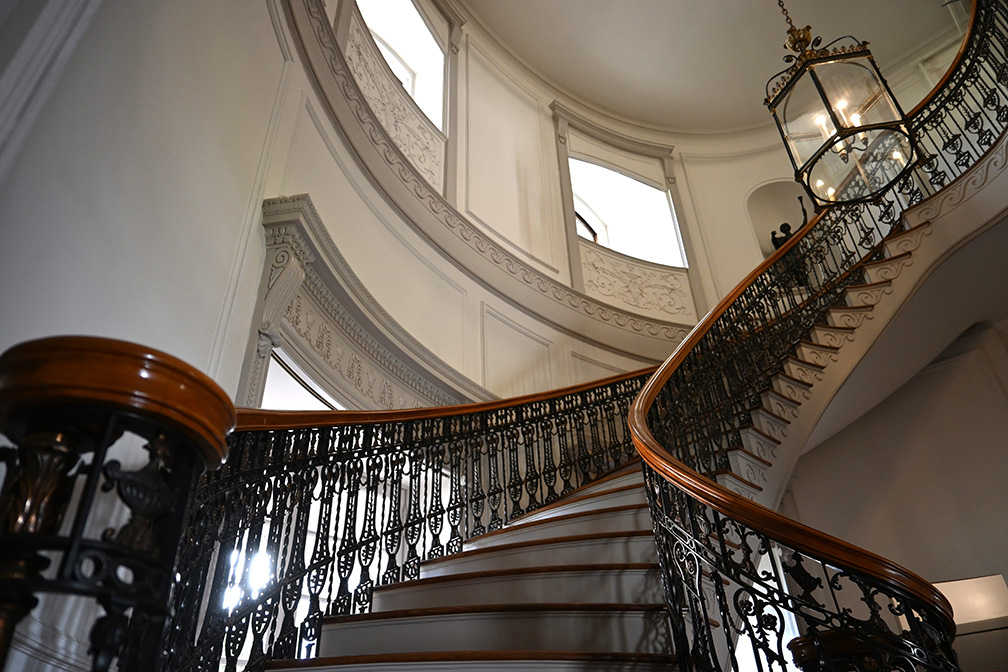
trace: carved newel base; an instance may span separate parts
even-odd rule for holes
[[[235,410],[229,398],[211,379],[174,357],[130,343],[91,337],[54,337],[20,344],[0,355],[0,430],[15,446],[0,449],[6,472],[0,496],[0,666],[5,661],[16,624],[36,606],[38,592],[53,592],[94,597],[105,611],[91,629],[92,669],[105,671],[117,657],[122,670],[156,670],[184,510],[194,477],[204,469],[217,469],[226,457],[226,436],[234,426]],[[121,528],[102,528],[103,519],[92,520],[93,508],[101,492],[114,491],[131,516]],[[123,447],[115,450],[140,468],[124,468],[119,460],[109,458],[110,448],[121,440]]]

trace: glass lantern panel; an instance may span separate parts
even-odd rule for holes
[[[905,169],[912,156],[912,148],[908,137],[903,132],[887,129],[876,129],[847,135],[834,143],[812,167],[807,177],[809,188],[825,202],[848,202],[872,197],[892,183]]]
[[[866,57],[858,57],[846,60],[824,63],[813,66],[837,118],[844,127],[848,129],[874,124],[897,122],[901,118],[897,108],[890,97],[877,72]]]
[[[815,84],[807,74],[803,74],[787,95],[779,111],[781,123],[788,145],[797,166],[802,166],[816,153],[827,139],[831,137],[836,130]]]

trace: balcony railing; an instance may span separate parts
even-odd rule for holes
[[[631,428],[645,463],[645,474],[680,665],[686,670],[784,670],[793,659],[806,670],[958,670],[951,644],[955,630],[948,602],[927,582],[886,560],[794,522],[722,488],[710,479],[729,466],[728,449],[743,445],[741,433],[784,360],[817,323],[825,323],[830,307],[841,305],[846,287],[865,283],[865,265],[882,257],[882,240],[902,229],[901,213],[965,174],[1002,135],[1008,120],[1008,13],[1003,0],[976,0],[967,37],[951,71],[925,101],[908,116],[922,149],[916,169],[873,203],[831,209],[804,228],[717,306],[649,382],[631,410]]]

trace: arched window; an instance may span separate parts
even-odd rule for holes
[[[622,254],[648,261],[685,269],[687,262],[673,208],[668,192],[600,164],[570,157],[569,165],[576,220],[580,218],[585,226],[578,224],[578,234]],[[595,235],[594,239],[582,232],[590,229]]]
[[[390,68],[417,105],[439,130],[444,130],[444,91],[445,57],[448,28],[447,22],[433,11],[422,14],[412,0],[356,0],[361,14],[378,47]]]

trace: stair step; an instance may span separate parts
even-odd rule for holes
[[[892,292],[891,281],[887,280],[869,284],[850,285],[845,290],[845,301],[849,307],[868,307],[876,305],[881,299],[882,296]]]
[[[750,414],[755,428],[771,438],[779,442],[783,440],[787,431],[787,427],[790,423],[788,420],[762,407],[757,407],[750,410]]]
[[[834,306],[829,309],[827,318],[830,326],[845,327],[855,329],[861,325],[866,319],[870,319],[872,314],[873,306],[845,307],[838,307]]]
[[[545,603],[660,603],[664,597],[657,563],[635,564],[590,564],[484,571],[421,579],[375,590],[373,606],[374,612],[420,608],[488,604]]]
[[[771,380],[773,389],[783,396],[796,402],[801,402],[810,398],[811,394],[811,384],[794,378],[783,372],[774,375]]]
[[[777,457],[777,448],[780,444],[780,442],[751,426],[747,426],[740,429],[740,435],[742,440],[743,448],[750,453],[757,456],[769,463],[773,463]]]
[[[923,222],[921,224],[902,232],[888,236],[884,242],[885,250],[890,257],[894,257],[907,253],[911,253],[917,250],[923,238],[931,233],[932,230],[930,222]]]
[[[464,543],[464,550],[480,548],[528,540],[549,538],[596,532],[614,532],[653,529],[647,504],[631,504],[621,506],[568,514],[527,522],[519,521],[504,528],[472,539]]]
[[[581,496],[637,483],[638,484],[643,484],[643,477],[639,460],[628,467],[614,472],[607,476],[576,489],[564,496],[564,498]]]
[[[739,447],[728,450],[727,454],[732,472],[746,481],[761,487],[767,483],[766,470],[772,466],[771,462],[743,448]]]
[[[420,576],[424,578],[454,573],[549,565],[558,566],[570,563],[583,563],[587,561],[602,563],[648,563],[657,561],[653,530],[627,532],[594,533],[549,539],[519,542],[464,551],[454,555],[425,562],[421,565]]]
[[[811,332],[811,337],[812,341],[820,345],[836,348],[840,348],[845,343],[853,340],[855,331],[854,327],[842,327],[827,325],[815,324]]]
[[[786,358],[784,362],[784,371],[788,376],[806,384],[811,385],[822,379],[822,371],[824,367],[813,364],[799,359],[792,355]]]
[[[664,604],[603,604],[581,605],[559,604],[516,604],[407,610],[325,619],[320,637],[319,656],[343,656],[416,652],[451,651],[490,651],[511,648],[518,642],[524,650],[539,651],[560,650],[586,652],[665,653],[668,649]]]
[[[647,504],[642,475],[638,471],[636,481],[616,487],[573,495],[569,495],[563,499],[540,508],[515,520],[511,525],[530,522],[568,514],[632,504]]]
[[[714,473],[716,482],[727,489],[745,498],[755,501],[759,494],[763,489],[761,486],[748,480],[741,476],[730,471],[723,470]]]
[[[885,280],[892,280],[899,276],[904,268],[912,264],[910,252],[906,252],[877,261],[868,263],[864,265],[866,276],[870,282],[877,282]]]
[[[440,670],[454,671],[513,672],[666,672],[676,664],[675,656],[660,654],[614,653],[589,653],[562,651],[524,651],[502,650],[498,651],[455,651],[365,655],[359,656],[339,656],[290,661],[275,661],[267,664],[267,670],[310,670],[314,672],[434,672]]]
[[[761,399],[763,406],[775,415],[791,420],[798,416],[798,410],[800,406],[800,402],[782,394],[775,389],[770,388],[761,392]]]
[[[803,340],[798,343],[796,350],[796,355],[801,360],[822,367],[827,366],[829,362],[836,361],[837,357],[838,348],[817,344],[810,341]]]

